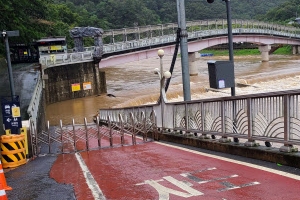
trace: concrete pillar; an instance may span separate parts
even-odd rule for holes
[[[195,61],[197,60],[195,59],[200,57],[200,56],[198,52],[192,52],[190,53],[189,51],[188,55],[189,65],[189,70],[190,76],[197,76],[198,74],[198,68]]]
[[[292,51],[293,55],[299,54],[299,46],[298,45],[294,45],[292,50],[293,52]]]
[[[261,53],[263,63],[264,62],[268,62],[269,60],[269,52],[271,49],[271,45],[261,45],[260,47],[259,45],[259,50]]]

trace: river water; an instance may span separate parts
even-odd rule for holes
[[[154,74],[154,69],[160,67],[160,61],[158,57],[140,61],[123,64],[100,69],[106,73],[107,87],[107,93],[116,96],[111,98],[105,94],[98,96],[88,97],[60,102],[48,105],[46,111],[46,117],[49,121],[51,125],[57,125],[61,119],[64,124],[71,124],[73,118],[76,123],[83,124],[85,116],[88,122],[91,122],[93,117],[97,113],[100,108],[106,108],[130,106],[135,106],[147,103],[152,103],[157,101],[159,93],[159,79],[157,74]],[[240,88],[236,88],[236,95],[241,95],[247,93],[267,92],[268,91],[292,89],[300,88],[300,78],[296,75],[300,75],[300,63],[299,56],[286,56],[270,55],[270,62],[261,62],[261,56],[251,56],[235,57],[235,72],[236,82],[251,84],[256,84],[256,87]],[[226,89],[222,92],[205,92],[209,86],[207,61],[212,60],[228,60],[228,57],[211,57],[201,57],[197,59],[198,72],[198,76],[190,76],[192,100],[223,95],[230,95],[230,91]],[[182,89],[181,66],[180,56],[178,57],[175,66],[167,96],[169,101],[181,101],[183,94]],[[163,56],[163,63],[164,70],[169,70],[173,56]],[[265,85],[260,82],[267,82]],[[287,77],[294,77],[288,79]]]

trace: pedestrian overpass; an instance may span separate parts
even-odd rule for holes
[[[108,66],[150,58],[156,56],[158,48],[163,49],[166,55],[174,53],[178,25],[175,23],[168,23],[170,24],[153,25],[137,27],[109,30],[104,30],[103,36],[103,55],[98,67],[103,68]],[[233,42],[244,42],[257,44],[262,54],[262,60],[268,61],[268,55],[271,45],[278,44],[287,44],[295,46],[293,50],[295,54],[299,52],[298,47],[300,44],[300,30],[294,27],[290,27],[276,24],[271,24],[267,22],[263,22],[250,20],[232,20],[233,31]],[[188,40],[188,49],[189,53],[194,53],[206,48],[221,44],[228,43],[227,30],[227,21],[223,19],[218,19],[214,20],[207,20],[191,21],[187,22]],[[40,62],[45,68],[81,62],[89,62],[93,61],[93,53],[96,47],[85,47],[84,52],[74,52],[69,49],[67,54],[58,54],[54,57],[50,55],[44,55],[40,57]]]

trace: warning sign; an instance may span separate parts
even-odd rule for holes
[[[12,117],[15,117],[13,118],[17,117],[21,117],[20,111],[20,107],[15,106],[11,108],[12,110]]]
[[[92,89],[91,86],[91,82],[84,82],[83,85],[83,90],[88,90]]]
[[[75,83],[71,85],[72,91],[72,92],[79,91],[81,90],[80,83]]]

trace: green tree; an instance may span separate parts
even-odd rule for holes
[[[9,0],[11,1],[4,0],[0,0],[0,4],[3,6],[0,9],[0,30],[20,30],[20,37],[11,38],[12,40],[22,42],[27,42],[32,41],[32,39],[38,38],[43,35],[43,31],[45,27],[49,25],[45,19],[47,12],[48,6],[47,8],[48,0],[36,0],[32,1],[22,0]]]

